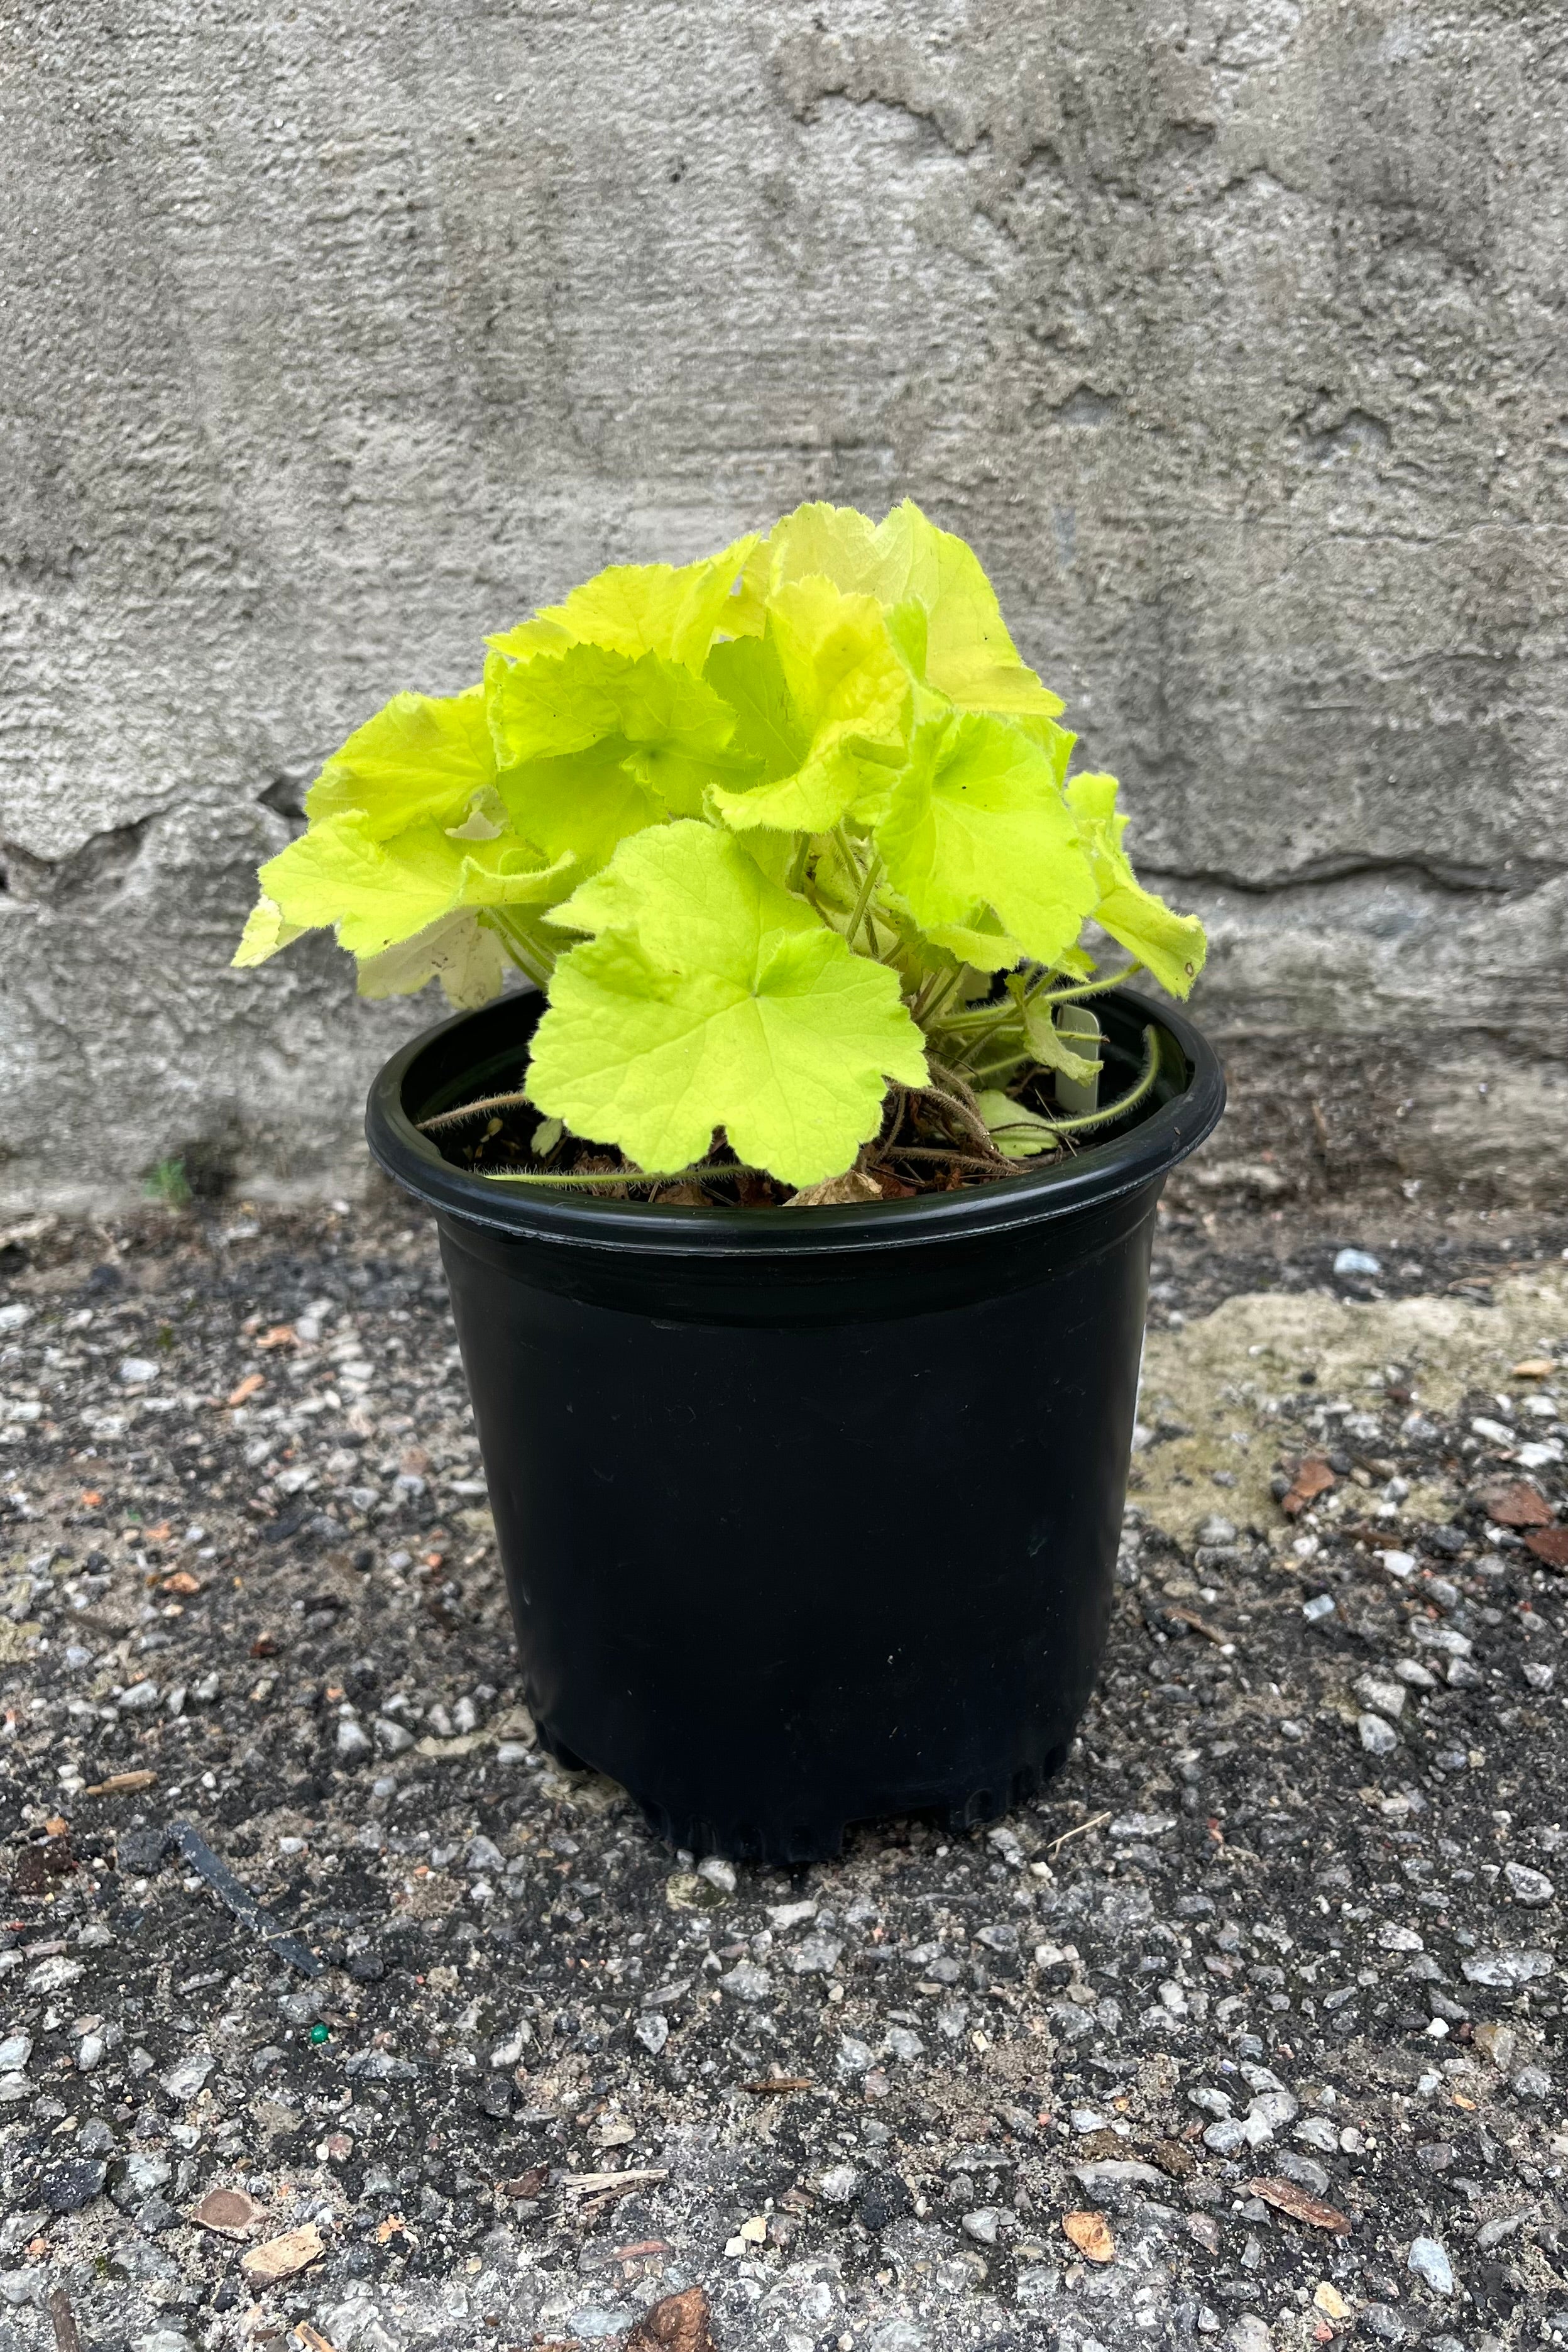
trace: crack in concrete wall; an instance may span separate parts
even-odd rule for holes
[[[1568,871],[1565,863],[1510,859],[1495,868],[1458,866],[1438,860],[1406,857],[1370,857],[1353,855],[1321,859],[1295,870],[1253,877],[1229,869],[1180,866],[1164,867],[1157,877],[1160,887],[1216,887],[1262,898],[1372,876],[1425,883],[1454,896],[1520,897],[1542,887]],[[1155,869],[1145,868],[1153,887]]]
[[[473,22],[337,1],[257,26],[239,0],[148,0],[131,34],[109,0],[24,0],[0,80],[0,288],[15,367],[0,404],[0,1199],[131,1190],[151,1160],[210,1143],[237,1183],[341,1184],[367,1077],[390,1044],[439,1006],[366,1007],[324,942],[248,976],[226,970],[256,862],[287,839],[319,758],[400,685],[448,691],[478,673],[482,638],[606,560],[690,555],[815,494],[880,508],[908,491],[981,548],[1027,653],[1067,698],[1087,761],[1122,773],[1141,858],[1213,921],[1216,952],[1199,1000],[1260,1118],[1284,1118],[1289,1057],[1389,1170],[1537,1187],[1567,1139],[1568,362],[1559,334],[1568,143],[1563,43],[1550,13],[1371,0],[1330,12],[1280,0],[936,0],[915,19],[879,0],[686,0],[609,15],[496,0]],[[1476,1091],[1492,1066],[1516,1089],[1508,1118]]]

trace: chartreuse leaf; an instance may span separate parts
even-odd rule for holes
[[[1002,932],[1028,957],[1053,965],[1073,940],[1095,897],[1094,879],[1046,754],[1026,736],[1001,721],[969,714],[919,726],[905,766],[896,776],[875,836],[892,884],[932,938],[978,968],[1003,969]]]
[[[570,854],[590,868],[604,862],[622,837],[671,816],[697,814],[709,783],[747,772],[726,751],[735,729],[735,716],[716,692],[690,671],[651,653],[633,657],[586,644],[517,665],[493,655],[486,669],[490,717],[500,768],[498,792],[513,825],[551,856]]]
[[[978,1093],[976,1101],[996,1145],[1004,1157],[1013,1159],[1030,1158],[1058,1148],[1059,1139],[1049,1121],[1000,1091],[988,1088]]]
[[[767,538],[758,539],[747,558],[724,615],[723,633],[728,639],[762,635],[765,628],[768,593],[772,580],[770,543]]]
[[[579,645],[550,657],[516,665],[495,656],[486,664],[486,691],[497,756],[503,772],[531,761],[588,751],[611,742],[619,747],[619,756],[634,760],[651,782],[662,758],[674,753],[713,760],[722,753],[734,730],[734,717],[719,698],[693,672],[651,653],[633,657],[591,645]]]
[[[1197,918],[1179,915],[1136,882],[1131,863],[1120,844],[1128,819],[1116,812],[1118,781],[1111,775],[1086,773],[1071,780],[1065,794],[1092,866],[1098,897],[1090,911],[1101,927],[1131,952],[1169,992],[1185,999],[1204,964],[1207,940]]]
[[[306,811],[312,823],[350,814],[360,818],[371,838],[386,839],[423,820],[455,825],[463,821],[473,797],[496,782],[496,763],[482,688],[476,687],[450,698],[401,692],[356,731],[328,762],[307,796]]]
[[[1002,618],[997,596],[977,554],[966,541],[931,523],[913,501],[906,499],[888,515],[876,534],[884,554],[883,601],[894,604],[914,598],[927,614],[925,680],[963,710],[1052,719],[1064,707],[1019,656]]]
[[[754,762],[753,785],[773,784],[796,775],[810,756],[811,740],[809,719],[795,703],[783,667],[775,633],[766,629],[757,635],[724,642],[712,649],[704,677],[731,711],[735,724],[733,741],[737,751]]]
[[[768,535],[768,588],[774,592],[786,583],[815,576],[826,577],[845,593],[870,594],[889,606],[898,602],[904,590],[897,578],[897,557],[890,565],[888,550],[878,528],[860,509],[811,500],[779,520]]]
[[[971,921],[931,925],[927,933],[932,943],[957,961],[988,973],[1009,970],[1022,961],[1025,951],[1020,943],[988,909],[979,909]]]
[[[436,977],[454,1009],[470,1009],[486,1003],[501,992],[508,965],[498,938],[477,912],[462,909],[445,916],[409,940],[358,962],[358,994],[375,1001],[414,993]]]
[[[725,821],[738,829],[763,825],[787,832],[825,833],[841,821],[867,793],[867,763],[895,761],[901,755],[909,684],[874,598],[842,593],[825,578],[812,577],[778,588],[770,597],[764,636],[716,646],[707,667],[707,680],[727,701],[736,717],[735,750],[755,761],[757,780],[737,789],[716,786],[711,803]]]
[[[257,966],[298,938],[308,926],[286,923],[276,902],[262,895],[249,916],[231,965],[242,968]]]
[[[870,594],[890,610],[915,605],[924,616],[923,629],[906,610],[895,635],[914,676],[961,709],[1051,719],[1064,707],[1019,657],[1003,621],[998,600],[977,556],[966,541],[931,523],[913,501],[906,499],[874,528],[860,511],[817,502],[802,506],[776,525],[767,542],[768,589],[774,597],[784,583],[821,573],[846,593]],[[752,561],[742,593],[748,602],[755,596],[759,558]]]
[[[371,957],[418,933],[458,907],[549,906],[564,895],[575,875],[568,856],[548,864],[527,845],[507,835],[492,841],[458,842],[434,822],[411,826],[391,842],[377,841],[365,816],[347,815],[319,822],[261,869],[258,880],[284,922],[300,929],[335,925],[340,944],[360,957]]]
[[[1082,1087],[1092,1086],[1099,1077],[1100,1063],[1074,1050],[1058,1024],[1052,1005],[1023,995],[1021,983],[1013,983],[1012,992],[1021,1005],[1024,1040],[1033,1061]]]
[[[503,774],[501,790],[508,814],[518,832],[536,843],[546,856],[572,857],[584,874],[607,862],[622,838],[664,821],[668,813],[661,800],[631,772],[613,743],[552,760],[540,760]]]
[[[738,1157],[800,1188],[841,1172],[877,1128],[887,1078],[918,1086],[926,1076],[922,1038],[901,1000],[896,974],[851,950],[803,901],[768,880],[740,842],[708,825],[682,821],[624,841],[609,868],[581,887],[556,919],[598,934],[559,959],[551,982],[549,1008],[536,1032],[528,1082],[531,1100],[580,1135],[616,1144],[641,1168],[674,1171],[699,1160],[721,1126]]]
[[[486,642],[501,655],[524,660],[578,643],[591,644],[633,659],[650,653],[700,672],[718,628],[727,625],[735,584],[760,540],[756,533],[747,535],[713,557],[677,568],[663,564],[610,566],[571,592],[560,605],[542,608],[533,619]]]

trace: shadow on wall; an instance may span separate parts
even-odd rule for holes
[[[0,839],[0,895],[22,906],[38,906],[63,910],[88,910],[111,897],[129,875],[141,853],[157,812],[150,812],[134,822],[91,835],[77,851],[57,861],[37,857],[15,844]]]

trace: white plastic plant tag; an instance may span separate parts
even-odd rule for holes
[[[1089,1005],[1070,1003],[1057,1007],[1055,1017],[1057,1030],[1064,1044],[1085,1059],[1100,1060],[1102,1034],[1097,1016]],[[1092,1113],[1099,1108],[1099,1076],[1081,1082],[1058,1073],[1055,1079],[1055,1095],[1061,1110],[1071,1115]]]

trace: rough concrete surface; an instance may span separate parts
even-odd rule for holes
[[[1529,1187],[1568,1135],[1564,585],[1568,448],[1563,22],[1556,8],[1358,0],[945,0],[915,11],[860,0],[652,0],[639,6],[499,0],[471,9],[16,0],[0,23],[0,486],[1,1189],[15,1202],[130,1196],[148,1162],[183,1150],[209,1181],[336,1188],[368,1072],[427,1006],[364,1008],[325,946],[246,976],[225,970],[257,858],[279,845],[316,763],[395,688],[453,688],[476,673],[481,637],[607,559],[690,555],[817,493],[879,509],[908,491],[981,549],[1027,652],[1066,695],[1092,760],[1124,774],[1147,866],[1214,919],[1217,952],[1200,1002],[1239,1076],[1248,1133],[1287,1128],[1302,1087],[1400,1179]]]
[[[0,1271],[0,2352],[476,2352],[481,2346],[648,2352],[1316,2352],[1341,2340],[1479,2352],[1568,2337],[1562,1907],[1568,1823],[1562,1732],[1568,1523],[1568,1228],[1406,1212],[1347,1228],[1307,1213],[1170,1209],[1162,1221],[1137,1464],[1106,1669],[1070,1764],[1034,1802],[987,1829],[909,1820],[853,1830],[840,1860],[786,1874],[672,1855],[612,1783],[549,1762],[517,1692],[515,1659],[432,1235],[401,1206],[319,1217],[196,1211],[10,1236]]]

